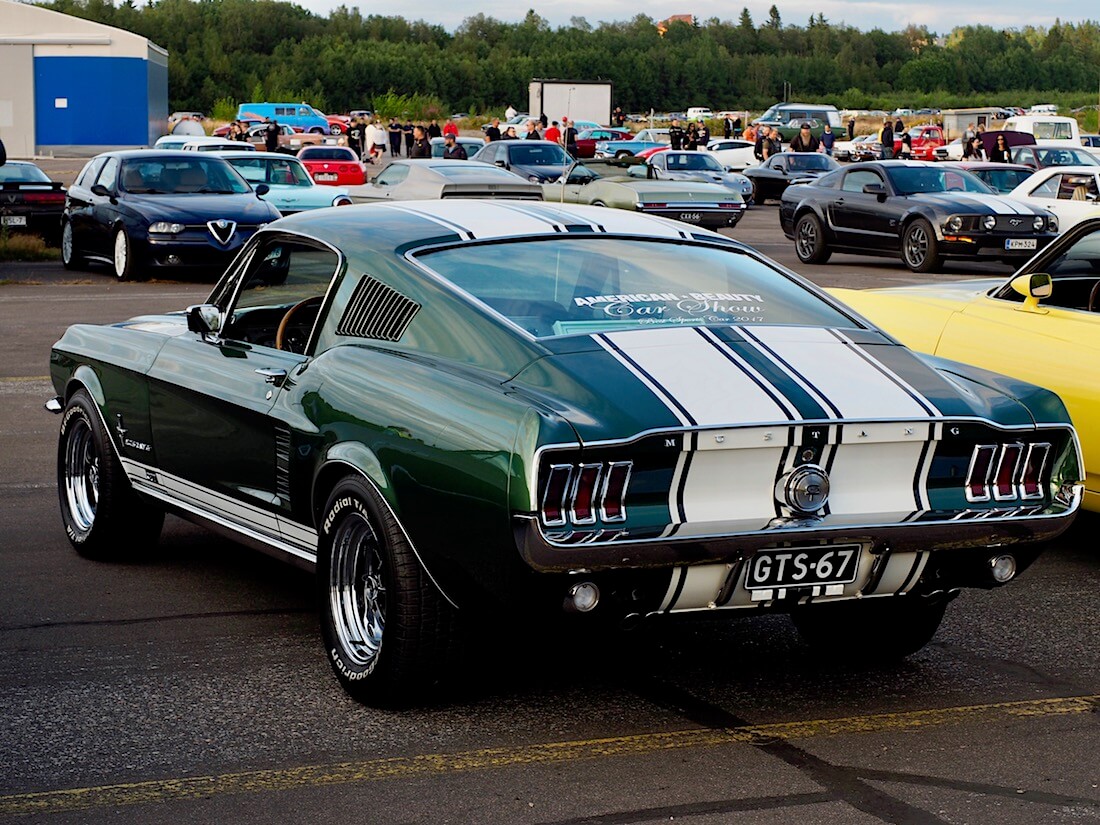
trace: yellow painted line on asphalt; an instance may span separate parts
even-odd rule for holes
[[[804,721],[739,727],[727,729],[691,729],[626,736],[357,761],[283,769],[260,770],[0,796],[0,815],[36,815],[200,799],[232,794],[275,792],[304,788],[552,764],[613,757],[636,756],[680,749],[713,747],[735,743],[765,744],[770,740],[903,731],[954,724],[971,724],[1094,712],[1100,699],[1099,694]]]

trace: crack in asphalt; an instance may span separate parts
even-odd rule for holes
[[[843,802],[884,822],[900,825],[947,825],[946,821],[927,811],[916,807],[869,784],[852,768],[833,764],[784,739],[758,735],[748,741],[768,754],[788,764],[824,788],[827,801]],[[751,723],[691,693],[685,689],[654,677],[650,676],[639,681],[633,692],[641,698],[666,708],[703,727],[718,730],[751,727]]]

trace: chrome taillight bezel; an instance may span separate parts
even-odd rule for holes
[[[596,524],[600,503],[601,490],[600,486],[603,475],[603,462],[598,463],[585,463],[579,465],[575,474],[572,489],[570,496],[569,518],[572,523],[578,525],[589,525]],[[586,473],[595,471],[596,476],[592,483],[588,507],[589,515],[584,517],[577,514],[577,501]]]
[[[973,503],[982,503],[990,501],[992,497],[990,493],[990,482],[997,454],[997,445],[988,445],[980,444],[974,446],[971,457],[965,482],[965,492],[967,501]],[[978,467],[979,453],[989,452],[989,459],[983,479],[975,479],[974,475]],[[977,487],[984,491],[979,494],[972,492]]]
[[[599,502],[600,519],[605,523],[621,523],[626,521],[626,512],[625,497],[630,481],[633,468],[633,461],[613,461],[608,463],[608,468],[600,491]],[[607,509],[608,493],[613,476],[619,468],[623,468],[624,476],[618,502],[619,515],[613,516],[608,514]]]
[[[1021,477],[1018,489],[1020,498],[1024,500],[1038,500],[1044,497],[1043,481],[1052,450],[1052,445],[1044,442],[1036,442],[1029,445],[1022,463]],[[1028,476],[1028,469],[1031,465],[1033,457],[1040,452],[1042,453],[1038,466],[1034,474],[1035,492],[1031,493],[1027,492]]]
[[[550,468],[542,498],[540,510],[540,516],[544,525],[551,527],[563,526],[567,523],[569,510],[567,504],[573,488],[573,481],[572,477],[573,469],[573,464],[552,464]],[[557,508],[560,518],[552,519],[547,517],[547,504],[551,492],[554,488],[555,474],[566,473],[562,488],[561,500],[557,504]]]
[[[1001,446],[991,486],[993,498],[997,501],[1013,501],[1019,497],[1018,491],[1021,481],[1021,465],[1026,445],[1019,442],[1009,442]],[[1002,493],[1000,479],[1005,463],[1010,460],[1014,461],[1006,485],[1008,492]],[[1014,453],[1014,459],[1009,457]]]

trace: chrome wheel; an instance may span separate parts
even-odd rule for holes
[[[813,257],[817,249],[818,241],[818,235],[815,221],[803,220],[799,224],[796,242],[798,255],[803,261]]]
[[[71,223],[67,221],[63,226],[61,246],[62,258],[63,263],[67,266],[72,264],[73,260],[73,236]]]
[[[120,229],[116,232],[114,242],[114,253],[113,257],[116,276],[121,280],[125,279],[128,273],[129,257],[129,249],[128,240],[125,231]]]
[[[919,224],[914,224],[906,235],[905,244],[905,254],[907,263],[915,269],[923,266],[927,258],[930,244],[928,236],[923,226]]]
[[[383,551],[375,531],[365,516],[355,512],[342,520],[333,538],[331,562],[329,568],[329,600],[334,629],[344,654],[354,666],[363,667],[371,665],[378,655],[382,644],[386,618],[386,589],[384,577]]]
[[[99,484],[100,474],[99,457],[90,427],[86,419],[75,419],[66,436],[63,464],[63,486],[67,508],[74,527],[82,533],[90,531],[94,523],[99,496]]]

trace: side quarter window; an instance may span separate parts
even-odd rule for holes
[[[98,175],[106,161],[104,158],[95,158],[88,162],[84,169],[76,181],[76,185],[87,188],[93,185]]]
[[[229,340],[242,341],[255,345],[273,347],[279,344],[279,349],[307,354],[325,298],[341,266],[341,258],[329,248],[287,238],[271,238],[262,242],[251,256],[231,290],[225,290],[223,298],[229,306],[223,337]]]
[[[117,157],[112,157],[107,160],[99,174],[95,179],[94,183],[100,184],[113,191],[116,187],[115,186],[119,165],[119,161]]]
[[[841,188],[846,192],[862,193],[863,188],[866,184],[877,183],[883,183],[883,180],[874,172],[867,170],[856,170],[848,173],[845,177]]]

